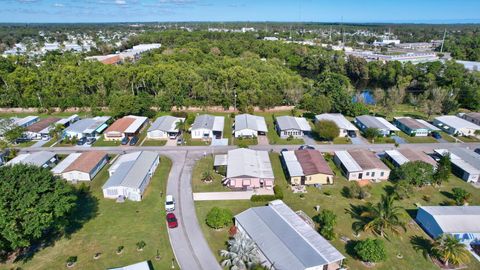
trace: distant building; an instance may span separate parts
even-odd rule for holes
[[[415,64],[421,63],[438,61],[439,59],[438,55],[433,52],[415,52],[400,54],[383,54],[377,53],[370,51],[346,51],[346,54],[365,59],[367,62],[374,61],[379,61],[384,63],[392,61],[398,61],[403,63],[408,62]]]
[[[340,269],[343,261],[345,258],[341,253],[304,220],[281,200],[270,201],[268,206],[253,207],[235,216],[235,225],[238,229],[238,233],[242,233],[253,241],[257,247],[259,253],[258,256],[261,260],[261,265],[269,269],[282,269],[297,270],[322,269],[327,270]]]
[[[395,166],[398,167],[408,162],[413,161],[421,161],[429,164],[435,167],[436,167],[436,163],[435,160],[426,154],[422,152],[415,151],[408,148],[404,148],[406,149],[390,150],[386,150],[385,153],[385,158],[389,161]]]
[[[249,190],[256,188],[272,188],[274,183],[274,176],[268,152],[266,151],[259,151],[243,148],[233,150],[229,150],[227,155],[217,155],[215,158],[214,167],[223,166],[227,166],[227,172],[226,177],[223,181],[224,184],[233,189]]]
[[[15,126],[26,128],[31,125],[39,121],[40,118],[37,116],[28,116],[26,117],[21,118],[17,118],[15,117],[11,118],[13,122],[11,123]]]
[[[460,240],[463,244],[467,245],[467,249],[470,249],[469,244],[480,241],[480,206],[423,206],[418,209],[416,217],[417,222],[425,231],[429,235],[433,238],[436,238],[444,234],[449,234]]]
[[[235,115],[234,134],[235,138],[242,137],[257,137],[260,135],[265,135],[268,131],[266,123],[264,117],[247,114]]]
[[[205,114],[204,115],[200,115],[195,118],[195,120],[190,129],[192,139],[202,139],[206,140],[215,138],[219,139],[223,137],[224,123],[224,116],[216,116]]]
[[[156,119],[149,128],[147,132],[147,139],[162,139],[175,138],[179,135],[179,131],[177,127],[177,124],[182,121],[184,122],[186,118],[181,118],[170,116],[161,116]]]
[[[339,137],[346,137],[350,134],[353,133],[357,134],[359,130],[349,121],[341,114],[337,113],[323,113],[325,114],[316,115],[315,117],[315,121],[318,122],[324,120],[332,121],[336,124],[340,131]]]
[[[137,136],[143,128],[148,122],[148,117],[129,115],[117,120],[105,130],[104,135],[105,141],[119,141],[126,137],[131,138],[129,137]]]
[[[28,126],[25,131],[24,134],[28,139],[33,140],[39,140],[43,138],[49,139],[49,133],[50,129],[54,124],[60,120],[60,118],[53,117],[49,117],[47,118],[41,119],[41,120],[33,124]]]
[[[464,68],[470,71],[480,71],[480,62],[468,61],[464,61],[456,60],[455,62],[464,66]]]
[[[373,43],[374,46],[383,46],[394,45],[398,45],[402,42],[398,39],[383,39],[380,41],[376,41],[376,39]]]
[[[57,161],[57,156],[55,153],[47,151],[38,151],[40,152],[36,152],[27,154],[20,154],[16,157],[6,163],[6,165],[10,165],[12,166],[18,164],[22,164],[31,165],[39,167],[46,168],[53,166]]]
[[[363,115],[355,118],[354,121],[361,131],[364,132],[368,129],[370,128],[377,129],[382,136],[387,136],[391,135],[400,130],[385,119],[381,117],[377,117],[368,115]]]
[[[144,193],[160,161],[158,153],[145,151],[135,152],[122,155],[115,162],[108,170],[110,177],[103,186],[103,194],[105,198],[117,199],[120,197],[135,201],[141,201]]]
[[[77,138],[88,137],[95,137],[102,133],[108,126],[107,121],[111,118],[108,116],[98,116],[93,118],[88,118],[82,119],[78,121],[67,127],[64,131],[64,136],[71,138],[73,137]]]
[[[480,130],[480,126],[459,117],[451,115],[446,115],[444,116],[439,116],[434,119],[433,124],[441,129],[447,133],[454,135],[467,136],[471,136],[475,135],[475,131]]]
[[[405,133],[410,136],[423,137],[427,136],[433,131],[438,131],[439,129],[423,120],[415,119],[414,119],[410,117],[395,117],[393,123],[396,126]]]
[[[284,151],[282,153],[282,161],[287,171],[292,185],[312,185],[333,184],[334,174],[320,152],[316,150],[304,149],[306,150]]]
[[[302,138],[305,133],[311,132],[311,127],[305,118],[301,117],[285,116],[276,117],[276,122],[275,120],[276,128],[277,132],[281,138],[285,139],[290,137],[297,138]]]
[[[103,167],[107,164],[108,160],[108,156],[106,152],[100,151],[90,151],[82,153],[73,153],[69,155],[64,159],[56,166],[50,171],[56,175],[58,175],[65,179],[65,180],[74,182],[81,181],[92,181],[93,179]]]
[[[470,112],[472,113],[467,113],[462,115],[462,118],[468,121],[480,126],[480,112]]]
[[[336,165],[340,168],[342,172],[349,181],[356,180],[372,180],[376,181],[381,180],[388,180],[391,170],[372,152],[367,150],[361,149],[356,150],[342,151],[335,151],[334,161]]]
[[[463,148],[458,147],[447,150],[448,149],[434,149],[435,153],[440,156],[444,155],[449,154],[452,166],[452,173],[462,179],[468,182],[478,183],[480,178],[480,155],[471,150]]]

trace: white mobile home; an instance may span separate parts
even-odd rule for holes
[[[216,116],[204,114],[204,115],[197,116],[193,124],[190,129],[192,139],[202,139],[206,140],[211,139],[220,139],[223,137],[224,121],[224,116]]]
[[[103,117],[98,116],[98,117],[82,119],[72,124],[64,130],[64,136],[72,138],[74,137],[78,138],[87,137],[96,137],[101,133],[108,127],[107,122],[110,118],[109,116],[101,116]]]
[[[384,136],[388,136],[393,134],[396,132],[400,131],[397,127],[393,125],[385,119],[381,117],[377,117],[369,115],[363,115],[355,118],[354,121],[361,131],[364,132],[369,128],[377,129],[383,137]]]
[[[413,161],[421,161],[429,164],[435,167],[436,167],[436,163],[435,160],[426,154],[422,152],[414,151],[408,148],[404,148],[406,149],[392,150],[386,150],[385,153],[385,158],[389,161],[395,166],[398,167],[408,162]]]
[[[480,155],[471,150],[459,147],[446,150],[448,149],[434,149],[434,152],[438,155],[444,155],[449,154],[452,166],[452,173],[465,181],[470,182],[476,183],[480,181]]]
[[[311,132],[311,127],[305,118],[301,117],[285,116],[280,116],[276,118],[275,123],[277,132],[281,138],[285,139],[291,136],[295,138],[302,138],[305,133]]]
[[[41,152],[37,152],[26,154],[21,154],[6,163],[6,165],[10,165],[12,166],[17,164],[21,164],[32,165],[44,168],[47,168],[53,165],[57,162],[57,156],[55,153],[47,151],[39,151]]]
[[[148,117],[129,115],[117,120],[105,130],[104,135],[105,141],[119,141],[126,137],[132,137],[138,135],[144,126],[148,123]]]
[[[116,199],[120,197],[135,201],[141,201],[143,195],[160,161],[158,153],[146,151],[142,151],[122,155],[109,169],[110,178],[107,181],[102,188],[104,197],[107,198]]]
[[[459,117],[451,115],[447,115],[443,116],[435,117],[433,124],[441,129],[446,132],[452,135],[469,136],[473,136],[477,130],[480,130],[480,126]]]
[[[361,149],[356,150],[342,151],[335,151],[334,162],[341,170],[342,172],[349,181],[356,180],[372,180],[376,181],[381,180],[387,180],[390,174],[390,169],[372,152],[367,150]]]
[[[247,114],[243,114],[235,116],[234,132],[235,138],[242,137],[257,137],[260,135],[265,135],[268,131],[266,123],[264,117]]]
[[[89,151],[82,153],[73,153],[69,155],[63,160],[55,167],[51,171],[56,175],[58,175],[65,179],[65,180],[74,182],[81,181],[91,181],[102,168],[107,164],[108,160],[108,156],[106,152],[100,151]]]
[[[346,137],[350,134],[354,133],[357,134],[359,130],[349,121],[341,114],[337,113],[323,113],[325,114],[316,115],[315,118],[315,122],[326,120],[334,122],[338,127],[340,131],[339,137]]]
[[[171,138],[175,138],[179,135],[179,131],[177,127],[179,122],[184,122],[186,118],[180,118],[172,116],[161,116],[156,119],[149,128],[147,132],[147,138],[149,139],[158,140]]]

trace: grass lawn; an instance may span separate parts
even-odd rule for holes
[[[50,147],[54,144],[56,144],[54,143],[58,140],[54,139],[49,140],[46,144],[45,144],[41,147]]]
[[[345,137],[338,137],[333,140],[333,144],[352,144],[351,140],[349,139],[351,138]]]
[[[207,155],[206,157],[201,159],[197,161],[193,170],[192,181],[192,188],[193,192],[206,192],[227,191],[231,191],[230,189],[224,186],[221,182],[223,176],[217,173],[213,169],[213,161],[214,159],[212,155]],[[213,175],[214,180],[210,183],[206,183],[202,181],[202,174],[207,170],[211,170]]]
[[[82,227],[68,238],[64,237],[56,242],[53,246],[49,246],[35,254],[32,259],[23,263],[0,265],[0,269],[12,269],[18,267],[35,270],[44,269],[65,269],[66,259],[70,256],[78,256],[78,260],[74,269],[105,269],[127,265],[150,259],[155,269],[166,269],[170,268],[172,258],[174,258],[169,242],[165,220],[164,199],[158,195],[162,191],[165,195],[167,178],[171,167],[171,160],[162,157],[161,162],[154,175],[142,201],[136,202],[127,201],[121,204],[117,203],[113,200],[103,198],[101,187],[109,176],[106,166],[91,183],[91,190],[96,200],[92,203],[91,210],[86,203],[84,210],[96,212],[93,218],[85,222]],[[142,240],[146,242],[146,247],[140,252],[136,250],[135,244]],[[124,245],[124,252],[120,255],[116,255],[116,247]],[[98,252],[103,253],[97,261],[93,259],[94,254]],[[154,260],[158,250],[162,260]]]
[[[462,136],[457,138],[460,140],[461,140],[461,141],[466,143],[471,142],[479,142],[480,140],[473,136],[467,137],[466,136]]]
[[[256,137],[252,138],[243,138],[239,137],[241,138],[232,138],[233,142],[233,144],[238,146],[239,145],[246,145],[244,146],[257,145],[258,143],[258,139]]]
[[[419,137],[415,136],[415,137],[410,136],[405,133],[401,131],[399,132],[397,132],[396,135],[404,139],[409,143],[437,143],[438,141],[432,137],[431,136]]]
[[[373,143],[376,144],[394,144],[395,142],[396,141],[392,138],[388,137],[377,137],[379,138],[375,138]],[[371,142],[370,139],[369,142]]]
[[[141,145],[144,146],[164,146],[166,144],[167,140],[145,140],[143,144]]]
[[[315,206],[320,205],[321,209],[329,209],[337,215],[337,224],[335,230],[337,238],[330,242],[347,258],[346,262],[350,269],[369,269],[347,252],[345,243],[339,240],[341,236],[345,236],[355,241],[351,225],[355,220],[345,212],[352,205],[362,205],[368,202],[377,202],[380,197],[392,183],[386,182],[371,185],[371,197],[365,200],[349,199],[342,196],[342,188],[351,185],[341,174],[329,158],[330,165],[336,174],[333,185],[323,186],[321,190],[311,187],[307,188],[308,192],[304,199],[288,190],[286,180],[281,167],[278,154],[274,153],[271,156],[276,184],[284,187],[284,200],[294,211],[302,210],[311,217],[317,214]],[[417,190],[407,199],[395,202],[405,209],[403,218],[407,223],[407,231],[398,236],[392,235],[389,240],[384,240],[387,252],[387,260],[382,263],[377,263],[374,269],[396,270],[411,269],[438,269],[433,263],[423,256],[422,251],[414,248],[411,242],[413,237],[418,236],[424,238],[429,238],[417,224],[409,221],[413,219],[408,215],[415,212],[415,202],[424,205],[439,205],[449,199],[448,194],[453,187],[461,187],[472,193],[471,205],[480,205],[480,193],[475,188],[456,177],[452,176],[450,181],[439,188],[427,187]],[[212,207],[211,202],[196,202],[197,215],[208,242],[214,253],[218,255],[218,250],[227,248],[225,242],[228,238],[228,229],[216,231],[207,227],[204,221],[207,213]],[[256,205],[248,201],[215,201],[215,206],[229,208],[235,214]],[[480,263],[473,258],[468,269],[480,269]],[[375,236],[362,232],[358,239]],[[403,254],[403,259],[396,259],[397,252]],[[423,199],[424,195],[431,196],[428,202]]]
[[[15,147],[20,148],[24,148],[29,147],[35,144],[38,141],[35,141],[31,140],[33,141],[28,141],[20,143],[13,145]]]
[[[442,138],[443,139],[448,142],[456,142],[456,139],[447,133],[443,131],[439,131],[440,134]]]
[[[105,139],[103,135],[101,135],[100,138],[97,139],[93,145],[93,146],[98,147],[118,146],[122,145],[121,144],[121,141],[105,141]]]

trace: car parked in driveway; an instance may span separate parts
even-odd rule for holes
[[[85,144],[87,140],[86,137],[83,137],[79,139],[78,140],[76,144],[79,146],[84,145]]]
[[[301,145],[299,148],[299,150],[307,150],[305,149],[315,150],[315,147],[311,145]]]
[[[131,146],[135,146],[139,139],[137,136],[135,136],[131,138],[129,144]]]
[[[431,136],[436,139],[441,139],[442,137],[440,134],[440,133],[434,131],[434,132],[431,133]]]
[[[121,141],[121,145],[127,145],[129,141],[129,138],[125,136]]]
[[[87,139],[86,144],[88,145],[92,145],[94,142],[95,144],[96,138],[92,137],[91,137]]]
[[[166,215],[167,223],[169,228],[174,228],[178,227],[178,222],[174,213],[169,213]]]
[[[165,205],[165,209],[167,212],[171,212],[175,210],[175,201],[172,195],[167,195],[166,198]]]

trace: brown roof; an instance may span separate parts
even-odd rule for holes
[[[398,118],[397,121],[410,128],[411,129],[418,129],[427,128],[425,125],[415,119],[407,117],[403,117],[405,118]]]
[[[320,173],[325,174],[333,175],[333,171],[330,168],[320,152],[315,150],[307,149],[302,150],[296,150],[295,153],[296,157],[302,168],[305,175],[311,175]]]
[[[114,64],[120,63],[121,59],[119,55],[114,55],[116,56],[109,57],[104,59],[100,61],[101,63],[109,65]]]
[[[430,164],[434,166],[436,166],[436,163],[434,159],[422,152],[413,151],[413,150],[406,148],[404,149],[398,150],[399,152],[409,160],[412,161],[422,161]]]
[[[366,150],[362,149],[359,149],[355,150],[351,150],[347,152],[352,156],[352,157],[360,166],[363,170],[378,169],[380,169],[389,170],[387,166],[378,158],[376,156],[373,152]]]
[[[83,172],[87,173],[90,173],[97,165],[107,154],[106,152],[102,151],[90,151],[83,153],[71,164],[62,172],[77,171]]]
[[[27,131],[34,132],[39,132],[60,120],[60,118],[50,117],[42,119],[41,120],[27,127]]]
[[[121,132],[123,133],[135,120],[135,118],[129,117],[123,117],[123,118],[116,120],[112,125],[107,128],[106,133],[111,132]]]

